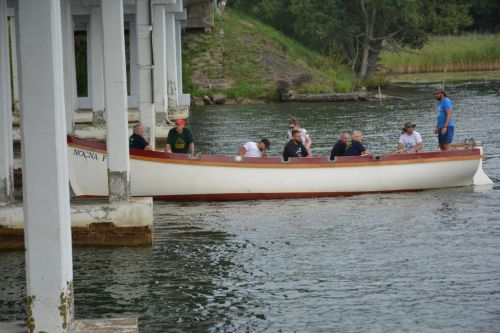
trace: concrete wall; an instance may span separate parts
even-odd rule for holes
[[[211,30],[214,26],[214,15],[215,9],[213,0],[185,0],[184,5],[187,10],[187,21],[183,22],[183,28],[188,29],[202,29],[207,32]]]

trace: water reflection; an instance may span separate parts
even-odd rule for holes
[[[77,317],[89,318],[125,315],[138,315],[141,332],[336,332],[397,331],[496,332],[500,326],[498,307],[500,303],[500,205],[500,185],[486,187],[470,187],[407,193],[365,195],[342,198],[331,198],[214,203],[155,203],[154,247],[107,249],[79,248],[74,249],[75,303]],[[314,154],[326,154],[342,130],[358,128],[365,132],[368,147],[374,154],[394,149],[403,121],[414,120],[425,141],[425,149],[435,149],[436,141],[432,133],[434,125],[434,104],[427,85],[418,85],[411,88],[403,87],[397,92],[409,100],[378,103],[294,104],[249,106],[229,106],[194,110],[190,122],[199,150],[205,153],[234,154],[240,144],[266,136],[273,142],[272,153],[279,155],[289,117],[298,117],[314,138]],[[457,140],[472,137],[485,143],[485,171],[493,179],[500,179],[497,119],[500,115],[498,85],[469,84],[447,87],[457,108]],[[0,253],[0,320],[24,319],[24,252]]]

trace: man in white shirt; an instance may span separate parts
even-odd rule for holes
[[[411,152],[420,152],[422,149],[422,139],[420,133],[414,130],[416,124],[410,121],[405,123],[398,143],[398,151]]]
[[[246,143],[239,149],[238,156],[251,157],[267,157],[267,152],[270,146],[270,143],[268,139],[264,138],[263,138],[258,142],[256,142],[250,141]]]

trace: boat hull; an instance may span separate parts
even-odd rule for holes
[[[183,201],[206,200],[237,200],[312,197],[359,194],[363,193],[409,191],[472,185],[474,176],[480,167],[481,153],[479,149],[470,149],[459,152],[404,154],[375,160],[370,157],[342,158],[332,163],[325,158],[295,159],[288,163],[276,158],[257,158],[236,162],[230,157],[201,156],[197,159],[191,159],[184,155],[131,150],[130,168],[131,192],[133,196],[150,196],[156,199]],[[107,156],[103,146],[96,144],[89,144],[73,139],[68,145],[70,180],[74,192],[77,196],[96,197],[108,195],[107,169]]]

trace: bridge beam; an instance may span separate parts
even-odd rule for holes
[[[123,0],[101,0],[103,40],[104,74],[106,129],[106,138],[108,157],[108,183],[110,201],[128,200],[130,196],[130,169],[128,141],[128,117],[127,94],[126,67],[125,50]]]
[[[22,148],[23,192],[25,227],[27,297],[27,325],[30,332],[67,332],[73,319],[73,283],[67,153],[65,119],[64,78],[60,0],[24,0],[18,2],[17,29],[19,37],[19,75],[22,116]]]
[[[167,83],[167,78],[166,33],[165,23],[166,19],[165,14],[165,9],[163,5],[153,5],[153,22],[152,26],[153,48],[153,52],[154,70],[153,74],[154,82],[154,108],[156,113],[162,113],[167,114],[168,110]]]
[[[137,0],[136,5],[137,53],[138,81],[138,105],[140,116],[140,121],[144,128],[144,136],[149,143],[155,147],[155,115],[153,101],[152,74],[152,50],[151,52],[152,38],[149,0]]]
[[[182,32],[182,21],[187,20],[187,12],[185,8],[182,13],[176,13],[175,18],[176,18],[175,25],[176,43],[176,47],[177,55],[176,53],[177,69],[177,89],[179,96],[179,107],[190,107],[190,98],[191,100],[190,94],[183,94],[183,83],[182,54],[182,40],[181,36]]]
[[[12,119],[12,107],[10,83],[11,76],[10,72],[8,20],[7,11],[7,0],[0,0],[0,205],[6,205],[14,202],[13,162],[13,154]]]
[[[74,38],[73,21],[71,11],[71,0],[61,0],[61,14],[62,24],[63,46],[64,68],[65,108],[66,106],[66,129],[68,134],[72,134],[74,121],[73,116],[74,116],[74,112],[77,108],[76,73]]]
[[[89,38],[90,46],[90,55],[91,87],[90,94],[92,101],[92,111],[94,114],[104,112],[105,108],[105,97],[103,51],[103,22],[102,24],[103,17],[101,7],[97,5],[90,8],[90,34]]]
[[[177,54],[178,45],[176,43],[176,26],[175,13],[171,12],[165,12],[166,21],[165,19],[166,35],[166,42],[167,46],[166,51],[167,75],[168,108],[169,114],[174,114],[178,113],[179,101],[178,81]]]

